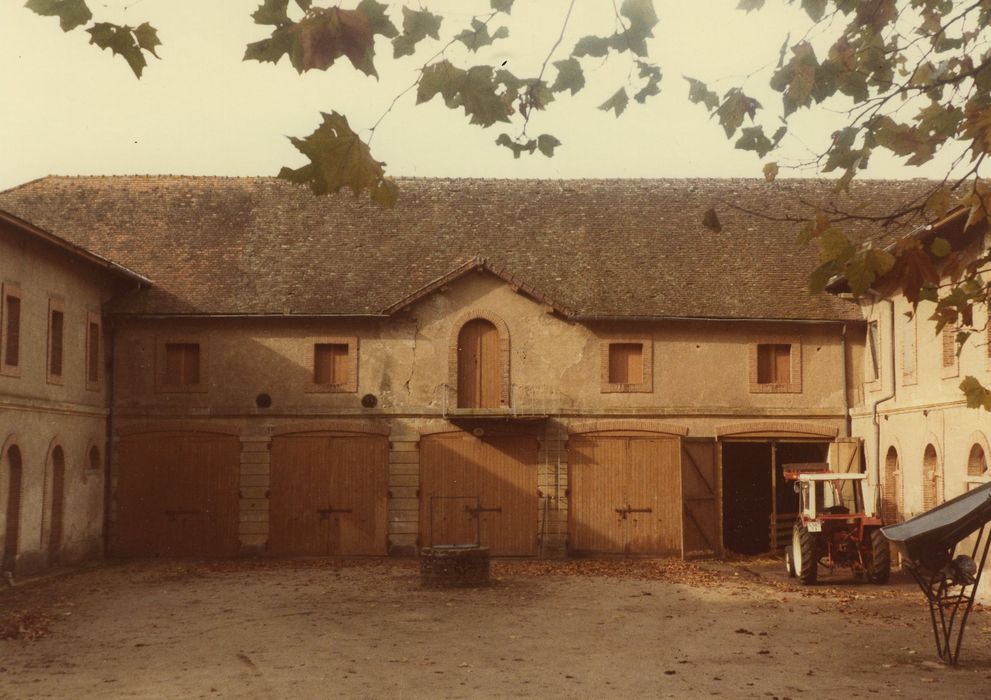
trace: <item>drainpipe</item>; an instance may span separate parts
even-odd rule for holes
[[[877,487],[880,483],[880,458],[881,432],[878,409],[881,404],[893,399],[896,394],[896,371],[895,364],[896,360],[895,339],[895,313],[894,302],[890,299],[883,299],[888,303],[890,314],[889,334],[890,342],[890,372],[891,382],[889,392],[875,401],[873,405],[873,419],[875,430],[875,450],[873,468],[873,482]],[[880,501],[880,488],[876,493],[875,500]],[[878,503],[875,512],[879,512]]]
[[[115,330],[111,325],[110,332],[110,371],[105,371],[106,380],[108,384],[109,404],[106,426],[106,439],[104,453],[104,467],[103,538],[103,556],[107,556],[109,552],[112,493],[111,471],[113,444],[113,418],[116,394],[115,387],[116,361],[116,335]]]
[[[848,343],[847,333],[848,329],[847,324],[843,323],[841,330],[842,368],[843,386],[843,397],[846,437],[852,436],[852,419],[850,407],[849,386],[848,382],[852,379],[848,375],[848,363],[847,359]]]

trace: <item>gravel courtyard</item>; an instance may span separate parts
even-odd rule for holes
[[[987,697],[991,686],[991,615],[983,609],[974,614],[958,670],[937,665],[922,597],[905,578],[881,588],[839,578],[813,589],[802,589],[778,573],[779,564],[761,560],[701,566],[674,561],[494,561],[492,586],[479,590],[422,590],[415,561],[145,561],[104,565],[0,591],[0,698],[220,697],[259,698],[361,697],[366,698],[587,697],[905,697]]]

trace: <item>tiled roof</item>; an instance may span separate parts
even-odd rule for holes
[[[796,246],[797,224],[762,220],[718,203],[727,200],[756,211],[800,213],[804,202],[828,191],[828,185],[808,180],[568,180],[561,181],[402,179],[398,206],[387,210],[350,195],[316,197],[305,189],[271,178],[132,176],[124,177],[47,177],[0,193],[0,207],[70,241],[150,278],[154,285],[119,302],[116,312],[144,314],[382,314],[477,258],[506,279],[578,317],[666,317],[833,320],[859,318],[855,307],[830,295],[810,295],[806,278],[817,262],[814,249]],[[925,185],[918,181],[865,181],[853,184],[853,196],[888,205]],[[705,211],[716,204],[723,230],[717,233],[701,225]]]

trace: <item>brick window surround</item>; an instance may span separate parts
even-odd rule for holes
[[[751,393],[802,393],[802,349],[800,337],[792,336],[763,336],[749,345],[749,389]],[[768,382],[759,382],[761,346],[789,346],[789,376],[782,381]]]
[[[94,311],[88,311],[86,321],[85,344],[85,365],[84,369],[86,389],[92,391],[99,390],[101,384],[103,372],[102,351],[102,322],[100,314]]]
[[[155,390],[159,393],[206,393],[208,376],[207,370],[209,354],[208,345],[202,337],[171,336],[158,339],[156,343]],[[168,377],[170,359],[174,362],[182,360],[182,377]],[[195,359],[196,367],[191,367],[187,363]]]
[[[358,337],[324,337],[308,338],[308,356],[310,364],[310,372],[304,391],[310,393],[354,393],[358,391]],[[326,364],[320,368],[319,363],[328,361],[337,366],[335,371],[342,370],[343,377],[329,377],[332,381],[316,382],[320,375],[329,369]],[[339,356],[334,363],[334,357],[341,349],[344,353],[343,362]]]
[[[943,327],[940,335],[941,345],[941,359],[940,376],[944,379],[955,378],[959,376],[960,369],[959,364],[958,346],[956,340],[956,336],[959,330],[959,325],[955,324],[948,324]]]
[[[458,385],[458,346],[460,333],[464,325],[470,321],[477,319],[482,319],[490,322],[495,326],[498,336],[500,374],[500,407],[510,407],[510,388],[511,384],[510,365],[510,337],[508,325],[502,318],[486,310],[471,309],[457,318],[451,330],[448,352],[448,406],[452,408],[458,405],[457,389]]]
[[[12,282],[4,282],[0,288],[0,376],[20,377],[21,373],[23,346],[21,339],[22,320],[23,314],[22,293],[19,285]]]
[[[603,338],[600,342],[600,371],[601,393],[653,393],[653,342],[650,336],[626,335]],[[639,364],[640,376],[626,376],[626,380],[640,380],[638,381],[613,381],[617,379],[624,379],[624,375],[631,371],[635,374]]]
[[[48,384],[62,385],[64,381],[65,347],[65,332],[66,328],[64,299],[60,297],[49,297],[48,312],[48,334],[46,360],[46,372]]]

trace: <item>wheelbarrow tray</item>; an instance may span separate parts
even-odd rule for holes
[[[929,564],[942,553],[953,549],[957,543],[978,530],[991,520],[991,481],[971,490],[905,522],[884,527],[881,532],[893,543],[902,556],[910,562]]]

